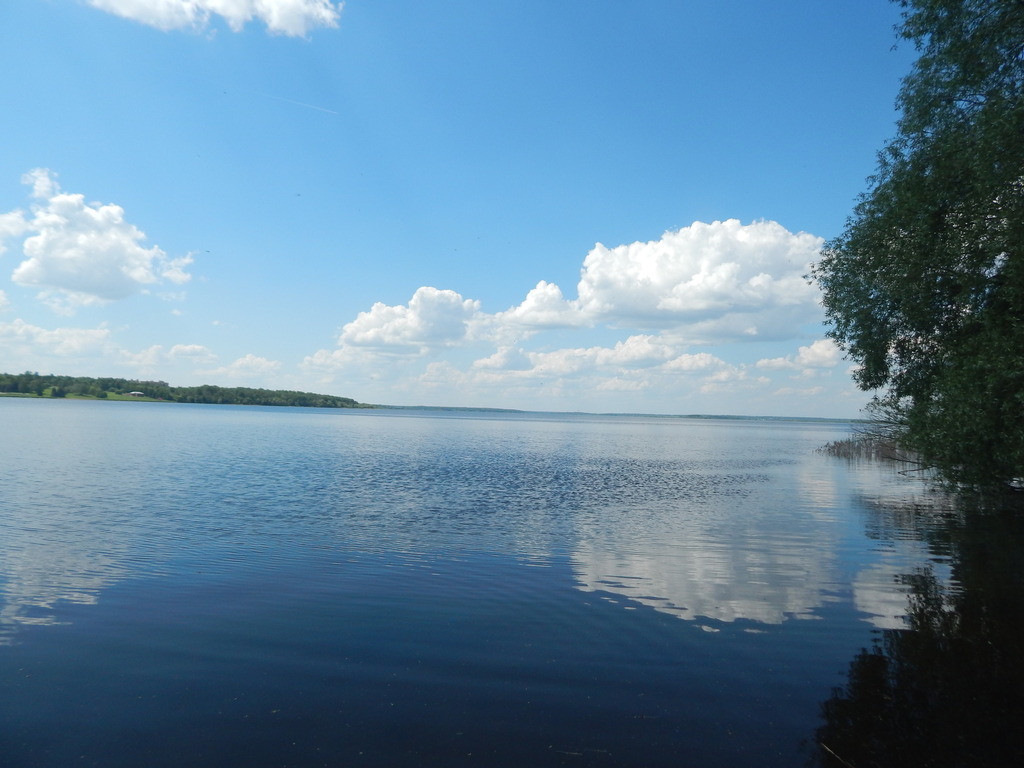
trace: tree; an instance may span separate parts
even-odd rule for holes
[[[1024,148],[1024,0],[898,0],[904,11],[899,36],[915,43],[920,56],[904,81],[896,104],[901,111],[897,134],[880,152],[877,172],[839,237],[828,243],[812,273],[821,288],[831,336],[859,366],[854,375],[860,388],[876,391],[873,406],[898,426],[898,440],[954,481],[980,485],[1007,483],[1024,478]]]

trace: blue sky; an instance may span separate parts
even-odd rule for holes
[[[894,98],[915,53],[906,43],[894,49],[898,7],[884,0],[786,0],[565,1],[253,0],[5,0],[0,10],[0,137],[0,370],[160,379],[175,385],[214,384],[324,391],[374,403],[509,407],[541,410],[855,417],[867,398],[850,384],[848,363],[825,337],[817,291],[802,279],[823,241],[838,234],[895,123]]]

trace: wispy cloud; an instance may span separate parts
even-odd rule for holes
[[[252,91],[257,95],[302,107],[322,112],[333,115],[339,115],[337,111],[303,102],[279,96],[256,91]]]
[[[293,36],[305,36],[316,27],[336,27],[344,4],[327,0],[88,0],[89,4],[98,9],[163,30],[182,29],[204,29],[212,16],[220,16],[234,32],[239,32],[249,21],[261,20],[271,33]]]
[[[71,328],[46,329],[17,319],[9,323],[0,323],[0,347],[8,364],[22,357],[42,355],[63,358],[93,357],[112,352],[115,348],[111,339],[111,332],[106,326],[93,329]]]
[[[214,369],[197,371],[196,373],[216,378],[222,378],[231,380],[248,379],[257,379],[279,372],[282,366],[280,362],[261,357],[250,353],[225,366]]]

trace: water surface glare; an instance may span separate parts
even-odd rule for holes
[[[813,452],[849,429],[833,423],[422,411],[355,411],[0,398],[0,733],[0,764],[12,766],[616,765],[781,766],[802,765],[829,690],[842,683],[850,659],[879,629],[902,626],[907,590],[896,577],[928,559],[943,570],[910,523],[895,525],[892,508],[934,501],[920,484],[878,467],[849,465]]]

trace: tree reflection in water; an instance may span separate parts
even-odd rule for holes
[[[965,501],[960,514],[940,522],[929,539],[952,556],[952,587],[941,584],[930,566],[904,576],[911,591],[906,629],[883,630],[872,648],[862,650],[852,661],[845,687],[835,689],[831,698],[822,705],[824,724],[817,731],[813,764],[833,768],[867,768],[887,766],[1024,766],[1024,557],[1024,505],[1017,499],[997,504]]]

